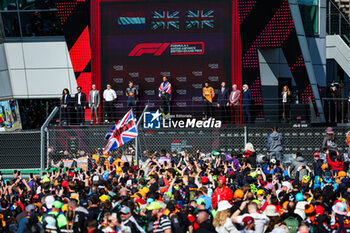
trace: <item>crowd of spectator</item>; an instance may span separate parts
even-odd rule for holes
[[[76,163],[66,168],[63,162],[51,167],[40,178],[31,174],[29,180],[23,179],[20,172],[15,171],[11,179],[0,178],[0,232],[85,232],[154,233],[198,233],[271,232],[275,233],[334,232],[350,232],[350,179],[348,175],[348,165],[337,151],[333,130],[329,128],[323,144],[326,161],[321,160],[319,152],[315,152],[312,165],[307,163],[302,153],[298,151],[292,164],[288,167],[280,161],[278,144],[281,138],[276,135],[278,129],[274,129],[268,140],[269,153],[259,162],[252,143],[247,143],[243,154],[226,154],[215,151],[204,153],[200,151],[193,153],[168,153],[164,150],[152,154],[138,166],[131,162],[127,162],[115,154],[93,155],[93,164],[86,170],[77,167]]]

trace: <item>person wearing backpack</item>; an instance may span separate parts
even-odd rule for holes
[[[182,213],[176,208],[177,204],[176,201],[172,200],[167,204],[167,208],[164,212],[164,215],[168,217],[170,219],[171,223],[171,227],[172,233],[186,233],[187,231],[192,232],[193,232],[193,228],[191,223],[190,222],[183,213]]]
[[[286,225],[290,233],[296,233],[298,232],[299,222],[297,218],[295,217],[290,216],[288,217],[284,220],[284,222]]]
[[[35,213],[34,213],[30,215],[28,221],[24,230],[23,229],[23,233],[44,233],[44,229],[42,225],[39,223],[37,214]]]
[[[41,221],[45,229],[46,229],[46,225],[50,222],[46,219],[47,217],[50,221],[51,224],[51,219],[53,216],[56,220],[57,228],[58,231],[62,228],[66,226],[68,223],[67,219],[63,212],[61,211],[62,205],[62,203],[61,202],[56,200],[52,203],[52,207],[51,211],[43,215]]]
[[[20,233],[24,233],[26,229],[27,223],[28,223],[30,219],[30,215],[35,212],[35,206],[31,204],[27,206],[26,205],[25,212],[25,217],[21,219],[21,220],[18,227],[18,231],[16,232]]]
[[[285,220],[289,218],[291,219],[295,219],[297,222],[301,222],[302,220],[303,219],[299,215],[294,212],[296,207],[296,206],[295,202],[291,201],[289,202],[288,203],[287,208],[287,212],[283,213],[281,216],[282,219]],[[288,224],[287,225],[288,227]]]
[[[76,233],[85,233],[86,231],[86,223],[87,217],[89,213],[84,207],[78,206],[78,204],[77,200],[73,199],[71,199],[68,204],[68,206],[69,210],[73,211],[75,216],[73,227],[73,231]]]
[[[332,179],[332,173],[329,171],[328,171],[324,173],[323,182],[321,182],[321,189],[324,190],[327,186],[331,186],[332,187],[332,191],[336,191],[337,190],[337,186],[336,182]]]

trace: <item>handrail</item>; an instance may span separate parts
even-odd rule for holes
[[[40,166],[41,172],[43,175],[45,168],[45,131],[49,123],[57,113],[59,109],[58,107],[55,107],[49,116],[43,124],[41,128],[41,153]]]
[[[345,14],[340,10],[338,4],[334,2],[332,1],[334,0],[329,0],[330,3],[333,4],[333,5],[337,10],[343,17],[343,18],[349,25],[350,27],[350,22],[347,18]]]

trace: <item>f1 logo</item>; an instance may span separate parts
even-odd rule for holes
[[[155,56],[159,56],[166,50],[170,43],[143,43],[136,45],[132,51],[130,52],[128,56],[140,56],[144,54],[152,54]]]

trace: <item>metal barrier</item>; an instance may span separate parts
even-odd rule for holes
[[[294,101],[286,106],[285,116],[283,119],[283,113],[282,98],[264,98],[263,100],[264,104],[262,104],[261,99],[252,99],[252,104],[250,105],[251,123],[264,122],[272,123],[287,122],[298,122],[302,121],[306,122],[310,122],[311,118],[310,113],[310,106],[307,102],[303,103]],[[174,100],[170,101],[170,110],[171,114],[181,114],[190,115],[197,119],[205,117],[205,104],[202,98],[194,100]],[[91,123],[91,110],[86,106],[84,117],[83,119],[78,119],[75,108],[69,105],[68,109],[60,107],[59,111],[55,117],[57,124],[66,125],[87,125]],[[129,109],[125,100],[116,100],[113,105],[113,111],[104,108],[103,101],[98,111],[99,124],[109,123],[114,122],[121,118]],[[218,107],[216,102],[214,101],[211,108],[212,116],[218,119],[224,120],[228,124],[238,122],[234,118],[233,106],[228,106],[224,109]],[[161,99],[155,99],[153,100],[142,100],[137,102],[133,113],[139,118],[145,106],[149,105],[149,111],[155,111],[161,108]],[[242,112],[239,110],[237,114],[238,115]],[[242,118],[240,122],[245,123]]]
[[[36,169],[40,168],[40,142],[41,140],[40,135],[40,131],[23,131],[19,132],[4,132],[0,133],[0,159],[1,161],[0,166],[0,170],[17,169]]]
[[[163,149],[169,152],[178,152],[185,151],[189,153],[195,153],[199,150],[206,153],[210,152],[214,150],[226,153],[243,153],[245,141],[253,144],[257,154],[266,155],[266,149],[267,137],[271,132],[271,128],[259,127],[224,128],[216,129],[210,128],[204,129],[180,128],[152,129],[146,129],[139,127],[139,143],[138,150],[141,160],[145,160],[150,154],[158,152]],[[94,154],[98,154],[102,155],[102,151],[107,142],[104,138],[105,134],[112,127],[110,126],[95,126],[91,127],[79,126],[64,127],[58,126],[48,128],[48,137],[47,142],[49,150],[48,157],[48,166],[51,162],[56,163],[64,159],[71,159]],[[308,161],[312,162],[314,152],[322,152],[322,144],[325,133],[325,128],[301,127],[296,128],[288,127],[279,130],[283,137],[283,154],[294,154],[300,150]],[[344,127],[338,127],[334,129],[338,145],[338,151],[342,154],[347,153],[347,147],[345,139],[348,128]],[[113,156],[135,156],[135,139],[112,153]]]
[[[327,13],[327,34],[332,35],[336,34],[341,36],[344,41],[349,45],[350,45],[350,22],[348,16],[344,14],[337,4],[332,0],[328,0]]]
[[[271,133],[271,129],[267,127],[224,127],[216,129],[212,128],[186,128],[144,129],[140,123],[138,141],[139,143],[137,148],[140,156],[140,160],[143,161],[151,154],[164,149],[168,152],[182,152],[195,153],[199,150],[206,153],[210,152],[214,150],[226,153],[243,153],[245,142],[251,142],[259,156],[266,155],[266,149],[267,137]],[[112,124],[100,126],[49,126],[45,132],[45,152],[43,160],[46,168],[65,160],[72,160],[81,157],[87,157],[92,158],[92,154],[101,155],[104,148],[108,142],[103,138],[112,126]],[[31,131],[27,132],[22,132],[0,133],[0,156],[2,163],[0,163],[0,170],[15,169],[39,169],[41,164],[40,147],[40,131]],[[298,150],[302,152],[306,159],[310,162],[313,160],[313,152],[322,152],[322,142],[325,135],[325,127],[311,127],[303,128],[302,125],[297,124],[295,128],[291,126],[279,128],[279,132],[283,135],[283,154],[288,155],[294,155]],[[112,157],[121,157],[126,156],[130,162],[132,156],[135,160],[136,149],[135,147],[136,139],[124,145],[120,148],[112,152]],[[334,129],[338,147],[339,154],[347,154],[348,146],[345,141],[346,133],[350,130],[346,127],[335,127]]]
[[[349,99],[345,98],[323,98],[323,104],[325,111],[326,117],[328,122],[337,123],[350,123],[350,118],[349,120],[350,114],[350,103]]]

